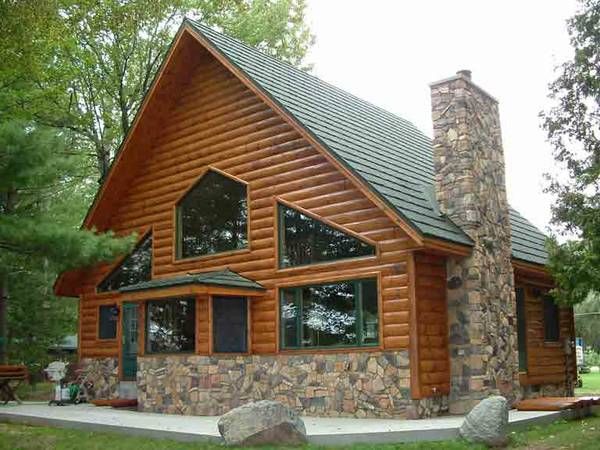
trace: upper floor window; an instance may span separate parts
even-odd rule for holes
[[[375,255],[375,247],[355,237],[341,231],[289,207],[279,204],[279,213],[280,267],[289,267],[363,256],[370,256]]]
[[[545,341],[549,342],[558,341],[560,336],[559,309],[555,302],[548,295],[543,298],[544,324],[544,337]]]
[[[246,248],[248,244],[248,220],[247,189],[246,185],[214,171],[209,170],[199,181],[183,198],[178,205],[178,242],[177,253],[179,258],[185,258],[217,253]]]
[[[127,256],[97,287],[97,292],[115,291],[122,287],[131,285],[150,280],[152,269],[152,235],[149,234],[143,238],[130,255]]]

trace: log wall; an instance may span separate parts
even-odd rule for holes
[[[264,297],[251,300],[251,353],[270,354],[278,352],[278,287],[371,276],[378,277],[380,285],[380,343],[382,349],[407,349],[409,344],[409,305],[407,263],[414,244],[404,231],[351,182],[348,178],[295,130],[219,63],[205,52],[199,51],[190,65],[196,68],[175,93],[174,105],[162,111],[163,117],[150,145],[136,150],[141,156],[132,167],[119,169],[130,173],[129,185],[114,200],[107,226],[120,234],[136,231],[141,234],[151,229],[153,234],[153,278],[166,278],[194,271],[230,269],[262,284],[268,289]],[[249,192],[250,249],[180,261],[175,258],[175,204],[208,168],[214,168],[248,183]],[[377,248],[377,256],[281,270],[277,266],[276,202],[278,198],[374,243]],[[83,283],[80,357],[118,356],[119,338],[109,342],[97,340],[97,314],[99,305],[126,301],[127,297],[110,293],[96,294],[95,287],[113,267],[109,265],[90,270]],[[207,354],[210,350],[207,339],[209,331],[205,322],[197,327],[197,354]],[[197,318],[209,317],[209,302],[205,298],[197,304]]]
[[[418,392],[413,393],[413,398],[431,397],[443,394],[448,394],[450,390],[450,368],[448,340],[448,322],[446,288],[446,258],[442,256],[417,252],[414,257],[416,279],[415,284],[415,295],[417,354],[417,360],[413,364],[418,364],[418,381],[413,383],[413,389],[418,386]]]
[[[523,286],[525,292],[527,341],[527,373],[520,377],[522,385],[563,384],[567,379],[567,375],[575,355],[568,356],[565,349],[565,338],[573,338],[574,334],[573,325],[573,313],[572,308],[560,308],[559,318],[560,328],[560,334],[558,342],[546,342],[544,338],[544,323],[543,300],[540,294],[543,290],[537,287]]]

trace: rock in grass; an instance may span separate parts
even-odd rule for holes
[[[253,402],[234,409],[223,415],[218,422],[218,429],[226,444],[240,446],[250,446],[271,444],[284,445],[300,445],[307,442],[306,431],[303,421],[295,411],[278,402],[266,400]]]
[[[509,410],[507,400],[501,396],[493,396],[483,400],[472,409],[465,419],[459,431],[460,435],[465,439],[471,442],[479,443],[483,443],[489,446],[502,446],[507,444],[507,431]]]

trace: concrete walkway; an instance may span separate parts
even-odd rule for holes
[[[65,406],[61,407],[38,403],[26,403],[22,405],[12,405],[0,406],[0,422],[8,422],[60,427],[102,432],[117,432],[126,434],[183,441],[221,441],[217,426],[218,417],[185,416],[137,412],[89,405]],[[449,416],[432,419],[410,420],[330,418],[303,417],[310,443],[325,445],[347,445],[357,443],[389,443],[422,440],[440,440],[456,438],[464,417],[460,416]],[[548,423],[565,416],[559,412],[528,412],[510,411],[510,426]]]

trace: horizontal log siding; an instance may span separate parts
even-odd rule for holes
[[[416,312],[418,335],[418,350],[420,393],[422,397],[429,397],[438,394],[448,394],[450,390],[450,371],[448,337],[448,326],[446,288],[446,261],[444,257],[429,254],[415,253],[415,266],[416,278],[415,291],[417,312]]]
[[[572,308],[560,308],[560,336],[558,342],[544,342],[544,318],[542,297],[534,295],[535,288],[525,286],[527,341],[527,361],[528,367],[526,376],[521,378],[522,384],[531,385],[564,383],[566,379],[567,361],[564,345],[564,338],[573,336],[572,324],[573,316]]]
[[[298,133],[216,61],[204,54],[188,85],[183,86],[175,105],[165,117],[152,147],[139,150],[144,152],[143,162],[129,169],[135,172],[135,178],[113,206],[110,228],[118,233],[143,232],[153,227],[153,278],[162,278],[185,274],[190,271],[207,271],[228,268],[263,284],[267,289],[265,297],[251,300],[251,352],[264,354],[277,352],[278,334],[277,286],[346,278],[351,279],[381,273],[381,340],[386,349],[406,349],[408,345],[409,314],[407,256],[413,244],[409,237]],[[174,259],[174,205],[198,180],[209,165],[249,183],[250,250],[180,261]],[[278,271],[276,265],[275,206],[276,196],[376,242],[379,249],[378,256]],[[117,355],[118,344],[106,345],[96,339],[96,308],[114,295],[95,294],[95,286],[111,270],[109,265],[91,271],[84,282],[81,356]],[[198,326],[197,353],[208,354],[207,328]],[[197,306],[198,319],[208,317],[208,302]]]

